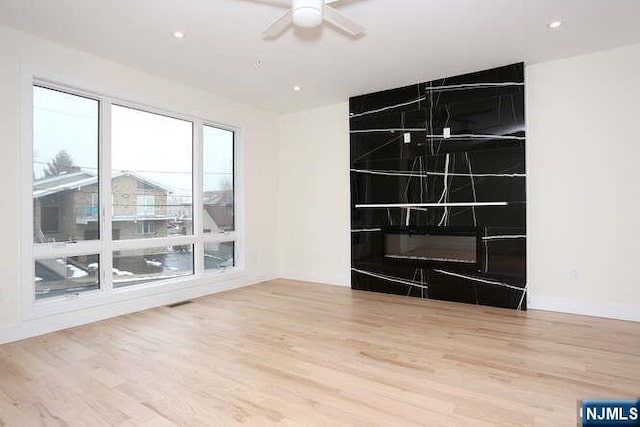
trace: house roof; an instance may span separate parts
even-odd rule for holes
[[[226,206],[214,205],[204,205],[204,209],[207,214],[214,222],[218,228],[223,229],[228,229],[234,226],[234,220],[233,209]]]
[[[205,211],[220,229],[230,229],[234,224],[233,209],[229,207],[232,206],[234,201],[234,194],[233,190],[223,190],[219,191],[206,191],[203,198]]]
[[[82,170],[75,172],[69,173],[65,173],[58,175],[37,180],[34,181],[33,186],[34,191],[40,191],[45,190],[63,185],[70,183],[74,183],[83,179],[94,178],[95,174],[88,171]]]
[[[223,206],[231,206],[234,202],[234,195],[233,190],[221,190],[217,191],[205,191],[203,195],[203,200],[205,204]]]
[[[77,190],[87,186],[97,184],[98,180],[98,176],[91,171],[81,171],[33,181],[33,198],[39,198],[65,191],[73,190]],[[130,176],[137,180],[164,191],[168,193],[174,192],[168,187],[148,179],[130,171],[124,171],[113,175],[112,179],[125,176]]]

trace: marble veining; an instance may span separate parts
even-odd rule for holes
[[[524,95],[524,64],[513,64],[507,66],[350,98],[352,287],[356,289],[519,309],[526,309],[526,191]],[[441,255],[385,254],[385,244],[390,228],[405,233],[405,245],[415,244],[412,236],[426,234],[437,236],[431,240]],[[461,260],[449,254],[458,250],[451,236],[461,231],[476,237],[475,261]]]

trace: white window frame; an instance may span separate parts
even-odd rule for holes
[[[140,216],[144,217],[156,215],[155,195],[151,194],[136,194],[136,216]]]
[[[135,299],[175,291],[177,287],[186,290],[206,283],[221,282],[241,277],[245,270],[245,252],[243,188],[243,132],[241,127],[223,124],[193,115],[180,113],[139,102],[107,96],[101,89],[86,85],[82,89],[64,82],[72,80],[56,76],[48,77],[46,72],[26,70],[22,74],[21,91],[21,126],[22,134],[21,161],[22,169],[20,186],[22,190],[21,209],[22,226],[21,269],[21,304],[23,321],[84,309],[124,302]],[[125,240],[112,240],[112,214],[113,206],[111,186],[111,105],[117,105],[188,121],[193,123],[193,234],[185,236],[155,237]],[[100,191],[99,195],[100,239],[95,241],[62,242],[35,244],[33,240],[33,121],[33,89],[35,85],[94,99],[99,100],[99,173]],[[235,228],[234,232],[204,233],[202,229],[202,193],[203,189],[202,166],[203,149],[202,144],[203,125],[216,127],[234,132],[234,216]],[[174,245],[193,245],[194,265],[194,275],[151,282],[114,289],[112,281],[113,252]],[[39,259],[84,255],[100,253],[100,290],[36,300],[34,260]],[[235,241],[234,266],[220,270],[204,270],[204,245],[208,242],[228,242]]]
[[[236,183],[237,165],[236,153],[235,149],[237,141],[237,133],[234,132],[233,137],[233,144],[234,148],[232,161],[234,166],[232,172],[232,186],[234,205],[234,219],[233,232],[237,230],[236,224],[237,218],[237,213],[235,204],[237,201]],[[201,230],[200,231],[206,235],[211,234],[215,234],[211,230],[205,231],[203,222],[204,216],[203,209],[204,211],[204,201],[201,197],[199,209],[201,210],[201,215],[200,217],[201,221],[199,225]],[[204,158],[204,138],[202,134],[204,127],[208,127],[221,128],[218,126],[204,122],[200,130],[201,134],[200,158]],[[204,197],[204,171],[201,171],[200,196]],[[204,162],[201,162],[201,167],[204,167]],[[227,233],[227,231],[222,231],[219,233]],[[230,128],[225,130],[231,130]]]
[[[138,234],[143,235],[153,235],[157,233],[157,226],[156,222],[147,220],[140,220],[138,223]]]

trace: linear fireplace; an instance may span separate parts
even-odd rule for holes
[[[478,229],[473,227],[390,227],[384,230],[384,258],[391,260],[399,260],[437,266],[457,266],[462,267],[466,270],[480,270],[481,256],[480,234]]]

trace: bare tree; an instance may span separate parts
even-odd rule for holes
[[[233,185],[232,180],[230,177],[225,177],[223,178],[222,178],[220,186],[222,191],[228,191],[233,189]]]

